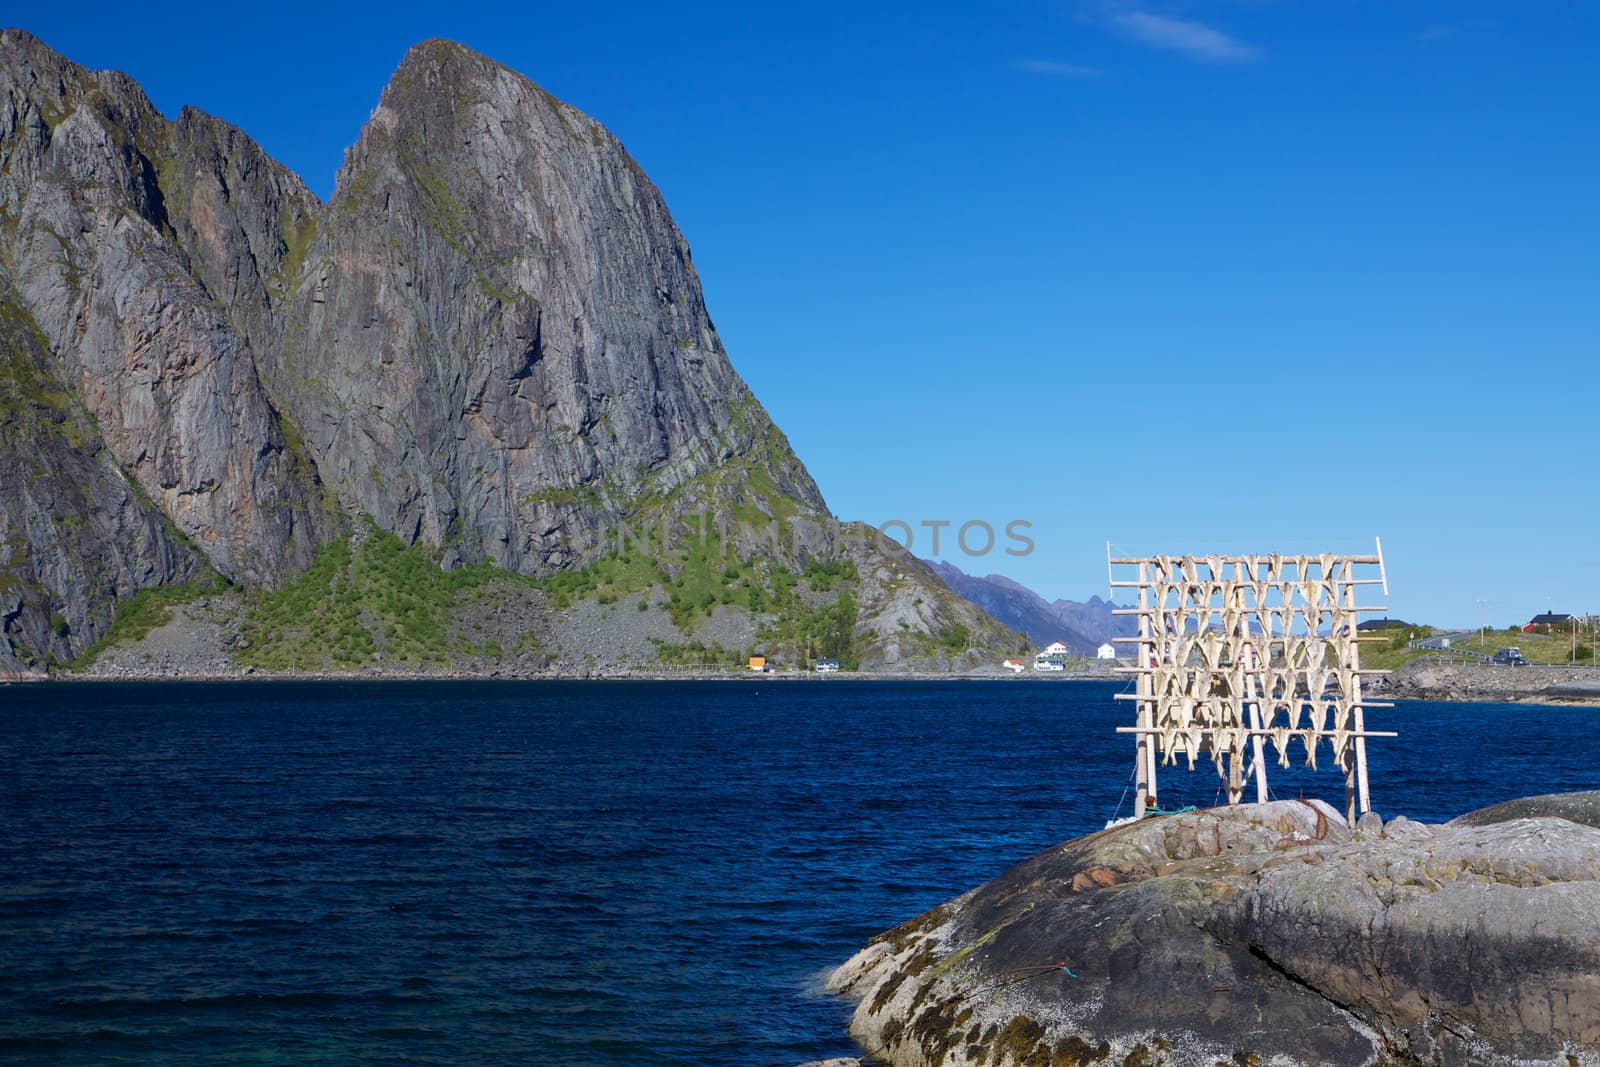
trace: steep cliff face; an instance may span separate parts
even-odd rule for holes
[[[82,401],[115,459],[225,576],[251,583],[271,583],[309,563],[317,542],[316,493],[311,472],[291,453],[258,379],[250,345],[228,317],[222,294],[209,291],[175,235],[178,228],[204,232],[212,220],[183,221],[189,206],[169,198],[176,132],[131,80],[120,74],[88,71],[66,61],[26,34],[8,29],[0,37],[0,264],[12,280],[18,300],[44,334],[64,380]]]
[[[322,205],[298,177],[270,158],[256,143],[232,125],[187,106],[171,127],[169,147],[159,176],[172,235],[185,256],[188,270],[226,310],[229,319],[261,363],[278,351],[284,328],[283,306],[291,302],[293,281],[315,230]]]
[[[124,476],[82,405],[57,375],[43,335],[15,297],[8,278],[0,271],[0,630],[0,674],[13,674],[35,661],[72,659],[96,640],[110,624],[115,602],[144,587],[187,580],[206,568],[202,560],[170,534],[157,511]]]
[[[606,526],[718,467],[742,467],[771,479],[778,495],[806,512],[824,513],[818,490],[730,365],[707,314],[687,247],[654,186],[608,131],[519,75],[455,44],[431,40],[409,51],[339,173],[337,187],[301,269],[291,326],[268,380],[297,416],[328,483],[390,531],[522,572],[550,571],[594,553]],[[734,476],[721,503],[731,506],[748,486]]]
[[[481,562],[539,578],[622,558],[623,530],[645,531],[653,549],[624,566],[625,578],[576,582],[599,598],[658,586],[692,635],[689,608],[735,607],[750,616],[745,629],[795,643],[820,606],[789,596],[793,575],[815,560],[850,557],[863,663],[978,662],[1012,636],[953,597],[920,565],[899,567],[873,537],[845,546],[811,477],[731,365],[706,311],[688,248],[655,187],[606,129],[510,70],[451,42],[429,41],[409,50],[345,161],[326,206],[238,129],[189,107],[168,122],[127,76],[76,67],[24,32],[0,33],[0,269],[29,381],[49,381],[75,404],[67,424],[26,420],[8,428],[7,449],[49,457],[48,495],[0,492],[0,529],[12,531],[12,560],[38,595],[1,604],[25,654],[64,660],[107,624],[107,598],[182,579],[207,563],[248,590],[296,585],[312,563],[373,523],[413,555],[387,582]],[[376,618],[350,620],[351,592],[340,587],[328,616],[372,632],[372,656],[384,655],[389,628]],[[290,611],[286,649],[317,649],[323,637]],[[420,663],[448,662],[455,646],[413,649]],[[64,626],[50,625],[61,599],[81,598]],[[82,567],[49,562],[58,541]],[[192,543],[193,553],[163,529],[161,515]],[[410,586],[390,590],[395,604],[416,599]],[[88,451],[65,459],[63,441]],[[107,575],[87,576],[102,555]]]

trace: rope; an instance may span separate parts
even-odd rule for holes
[[[1116,806],[1113,816],[1113,821],[1120,817],[1120,811],[1137,772],[1137,767],[1129,773],[1128,780]]]
[[[1198,807],[1194,805],[1188,805],[1182,808],[1172,809],[1148,808],[1144,814],[1145,818],[1192,813],[1198,811]]]
[[[996,986],[1005,988],[1054,973],[1062,973],[1073,979],[1080,978],[1070,967],[1069,961],[1060,961],[1056,963],[1029,965],[997,972],[991,979],[972,988],[969,993],[974,994]],[[1012,974],[1020,977],[1011,978]]]

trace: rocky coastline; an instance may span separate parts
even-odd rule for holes
[[[244,598],[234,590],[171,606],[168,619],[137,638],[103,648],[89,664],[37,673],[30,680],[97,681],[516,680],[864,680],[987,680],[1042,679],[1054,681],[1108,680],[1116,677],[1108,661],[1083,661],[1075,671],[1015,674],[1001,667],[997,658],[981,663],[974,654],[942,660],[909,656],[896,664],[864,663],[861,670],[821,674],[787,665],[764,674],[738,668],[731,662],[709,665],[660,663],[655,642],[663,635],[679,636],[659,606],[632,596],[610,606],[584,600],[556,613],[520,597],[506,597],[476,614],[482,635],[510,652],[499,657],[467,654],[454,656],[449,666],[416,667],[384,659],[352,669],[272,669],[243,662],[239,653],[247,647]],[[720,609],[695,632],[709,647],[760,648],[757,625],[744,614]],[[23,679],[0,673],[0,681]]]
[[[172,620],[138,640],[105,649],[91,664],[77,669],[58,668],[0,680],[285,680],[602,679],[681,680],[817,679],[1106,681],[1120,678],[1109,661],[1086,661],[1065,672],[1015,674],[995,664],[932,667],[914,662],[827,675],[790,669],[760,675],[730,667],[697,667],[649,662],[649,641],[640,635],[618,635],[617,627],[639,625],[650,620],[640,611],[603,611],[586,604],[570,614],[573,632],[544,634],[549,651],[536,650],[503,659],[460,663],[448,668],[417,669],[382,662],[355,670],[268,670],[239,664],[231,653],[239,641],[237,593],[174,607]],[[1396,700],[1587,705],[1600,704],[1600,668],[1498,667],[1428,658],[1416,661],[1368,686],[1369,696]],[[594,647],[625,648],[631,654],[590,661],[577,654],[586,643]],[[755,633],[747,622],[734,639],[747,642]],[[529,619],[512,611],[511,628],[529,624]]]
[[[436,681],[547,680],[720,681],[740,683],[783,682],[838,684],[856,681],[984,681],[1074,683],[1106,680],[1105,676],[1088,673],[1013,674],[1002,670],[941,671],[910,669],[899,671],[869,670],[829,673],[795,669],[758,672],[744,670],[655,667],[592,667],[560,665],[533,670],[511,666],[480,669],[441,668],[412,670],[374,667],[357,671],[321,670],[274,671],[245,667],[203,671],[115,666],[0,678],[0,682],[36,682],[95,683],[125,681],[157,682],[318,681]]]
[[[1430,656],[1412,661],[1390,675],[1377,678],[1368,690],[1371,694],[1394,699],[1507,703],[1576,704],[1600,703],[1600,667],[1502,666]]]
[[[356,670],[268,670],[238,664],[230,655],[238,633],[228,620],[237,605],[182,605],[174,610],[175,619],[137,641],[107,649],[91,664],[76,670],[61,668],[3,680],[253,680],[636,679],[645,680],[810,679],[827,681],[856,680],[920,680],[1109,681],[1121,678],[1107,661],[1088,661],[1066,672],[1015,674],[996,665],[933,667],[915,663],[823,675],[797,670],[779,670],[762,675],[730,667],[701,667],[649,663],[644,651],[628,659],[586,662],[559,645],[577,645],[578,639],[557,642],[556,655],[536,651],[498,661],[469,662],[446,668],[411,669],[399,664],[376,664]],[[1430,661],[1411,664],[1368,690],[1371,696],[1395,700],[1586,705],[1600,704],[1600,668],[1490,667]],[[640,613],[618,611],[614,617],[631,623]]]
[[[1600,1064],[1600,795],[1599,791],[1515,800],[1435,826],[1368,813],[1353,827],[1321,801],[1282,801],[1153,818],[1088,835],[1028,859],[994,880],[874,939],[830,977],[830,988],[858,1002],[849,1030],[873,1061],[908,1067],[1022,1067],[1201,1065]]]

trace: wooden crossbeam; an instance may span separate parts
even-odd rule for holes
[[[1377,555],[1333,555],[1332,563],[1377,564],[1382,563],[1382,557]],[[1320,567],[1322,560],[1318,555],[1278,555],[1280,565],[1314,564]],[[1158,556],[1141,557],[1112,557],[1107,561],[1113,565],[1133,565],[1154,563]],[[1241,563],[1250,564],[1252,557],[1237,555],[1220,555],[1215,558],[1224,565]],[[1203,554],[1192,554],[1187,557],[1177,555],[1165,557],[1175,561],[1187,558],[1193,559],[1197,564],[1209,564],[1211,557]],[[1253,561],[1260,566],[1268,566],[1271,554],[1257,554]]]
[[[1311,704],[1323,704],[1328,702],[1320,697],[1305,696],[1275,700],[1264,697],[1258,699],[1265,703],[1283,704],[1292,699]],[[1162,698],[1157,695],[1143,696],[1136,694],[1113,694],[1113,699],[1129,701],[1143,701],[1147,703],[1158,703]],[[1357,707],[1366,708],[1390,708],[1395,706],[1393,702],[1363,701],[1358,704],[1351,703],[1344,706],[1352,710]],[[1244,699],[1215,697],[1210,699]],[[1203,701],[1208,698],[1202,697],[1197,699]]]
[[[1272,736],[1275,731],[1268,729],[1261,729],[1225,727],[1218,728],[1206,727],[1172,727],[1171,730],[1179,735],[1194,729],[1200,730],[1203,740],[1206,735],[1218,733],[1240,733],[1251,736]],[[1375,737],[1396,738],[1400,735],[1393,731],[1382,731],[1352,730],[1343,732],[1344,736],[1355,738],[1371,738]],[[1123,734],[1163,734],[1169,732],[1168,729],[1153,727],[1123,726],[1114,728],[1116,733]],[[1289,730],[1291,737],[1298,737],[1305,730]],[[1323,731],[1319,736],[1331,739],[1333,730]]]
[[[1132,580],[1113,580],[1109,583],[1112,588],[1153,588],[1159,586],[1165,586],[1170,588],[1199,586],[1219,583],[1223,581],[1233,582],[1241,580],[1232,578],[1209,578],[1190,582],[1186,580],[1171,580],[1161,581],[1152,579],[1148,581]],[[1289,579],[1270,580],[1262,578],[1254,579],[1246,578],[1241,581],[1247,584],[1263,584],[1274,586],[1290,582],[1298,582],[1302,580],[1341,586],[1378,586],[1386,584],[1382,579],[1341,578]]]
[[[1303,615],[1307,609],[1315,611],[1319,614],[1338,615],[1350,613],[1386,612],[1390,609],[1385,605],[1347,607],[1335,604],[1317,606],[1289,604],[1283,605],[1258,605],[1236,608],[1206,605],[1199,606],[1185,605],[1186,611],[1209,610],[1214,614],[1230,611],[1242,614],[1254,615],[1264,611],[1280,613],[1286,609],[1296,614]],[[1110,613],[1115,616],[1136,616],[1144,614],[1160,615],[1173,613],[1175,609],[1158,607],[1146,610],[1135,608],[1115,608]]]
[[[1183,665],[1161,667],[1121,667],[1113,668],[1112,673],[1125,675],[1158,674],[1164,671],[1190,670],[1204,673],[1216,680],[1223,680],[1230,677],[1231,672],[1225,669],[1212,670],[1206,667],[1187,667]],[[1362,677],[1388,675],[1394,673],[1388,669],[1359,668],[1351,669],[1329,666],[1326,670],[1342,672]],[[1247,673],[1246,677],[1264,678],[1268,672],[1256,671]],[[1306,668],[1283,667],[1281,671],[1303,673]]]

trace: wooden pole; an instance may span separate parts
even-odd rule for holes
[[[1354,827],[1358,815],[1355,776],[1354,760],[1353,755],[1354,750],[1352,741],[1351,745],[1340,758],[1341,764],[1345,772],[1345,797],[1346,819],[1348,825]]]
[[[1353,828],[1360,813],[1358,793],[1355,739],[1350,737],[1347,741],[1344,751],[1338,755],[1340,765],[1344,772],[1346,823]],[[1335,723],[1335,725],[1353,725],[1353,719],[1356,712],[1352,706],[1342,710],[1342,714],[1352,719],[1348,724]],[[1343,599],[1348,603],[1348,589]]]
[[[1136,735],[1136,795],[1134,807],[1134,817],[1143,817],[1147,806],[1147,798],[1154,795],[1154,784],[1149,753],[1156,743],[1149,733],[1141,732]],[[1139,617],[1139,632],[1138,653],[1142,666],[1152,665],[1150,657],[1154,647],[1150,623],[1147,563],[1140,561],[1138,565],[1140,581],[1138,595]],[[1148,673],[1138,677],[1137,690],[1139,698],[1137,720],[1139,727],[1145,730],[1153,729],[1153,679]]]
[[[1257,656],[1252,648],[1246,667],[1246,698],[1249,703],[1249,722],[1252,732],[1252,747],[1256,784],[1256,803],[1267,804],[1268,797],[1264,753],[1263,724],[1257,690]],[[1250,629],[1248,616],[1241,613],[1244,636],[1248,638]]]
[[[1148,742],[1145,748],[1144,755],[1146,763],[1146,779],[1148,791],[1148,800],[1154,806],[1157,802],[1157,794],[1158,740],[1155,734],[1159,733],[1158,730],[1148,737]],[[1154,724],[1154,707],[1152,706],[1150,718]]]
[[[1346,696],[1351,705],[1352,727],[1355,734],[1351,742],[1354,752],[1354,770],[1356,781],[1356,800],[1360,815],[1370,810],[1370,803],[1366,760],[1364,718],[1364,710],[1362,702],[1362,677],[1359,671],[1351,677],[1351,692]],[[1351,649],[1352,667],[1359,668],[1359,646],[1352,644]],[[1354,589],[1346,587],[1346,605],[1354,604]],[[1347,617],[1350,625],[1354,626],[1354,614]]]

